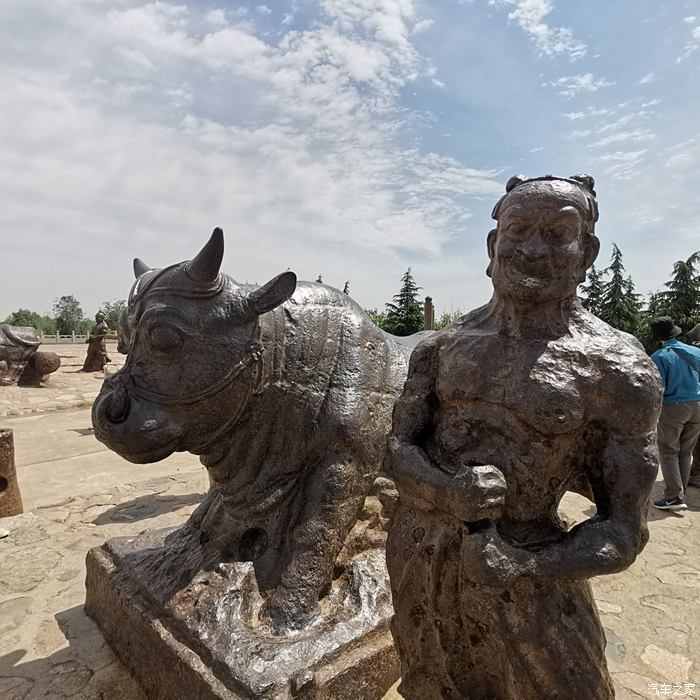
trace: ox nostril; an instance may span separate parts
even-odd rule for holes
[[[108,420],[112,423],[119,423],[125,420],[129,412],[129,399],[126,391],[123,387],[119,386],[112,390],[107,400],[106,412]]]

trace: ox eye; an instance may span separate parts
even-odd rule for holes
[[[157,350],[164,352],[168,352],[179,348],[182,344],[183,340],[181,335],[175,328],[168,326],[158,326],[150,331],[150,338],[152,346]]]

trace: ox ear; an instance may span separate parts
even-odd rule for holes
[[[143,261],[139,258],[135,258],[133,262],[133,266],[135,278],[137,279],[143,274],[153,269]]]
[[[222,262],[224,250],[224,237],[223,230],[218,227],[214,229],[209,240],[198,254],[187,264],[186,269],[187,275],[193,280],[198,282],[207,283],[213,282],[217,277]]]
[[[277,276],[265,284],[251,292],[248,297],[248,302],[252,311],[257,315],[262,314],[275,308],[289,299],[293,294],[296,288],[297,278],[295,273],[287,271]]]

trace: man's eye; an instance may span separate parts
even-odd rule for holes
[[[165,326],[159,326],[150,331],[150,337],[151,343],[155,349],[165,352],[171,351],[178,348],[182,345],[183,340],[181,335],[178,331],[171,327]]]

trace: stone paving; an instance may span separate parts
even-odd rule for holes
[[[105,450],[90,433],[88,409],[53,414],[49,408],[46,416],[33,414],[2,420],[2,425],[14,428],[20,488],[28,513],[0,520],[0,528],[10,533],[0,539],[0,698],[10,700],[53,698],[141,700],[143,695],[82,610],[86,551],[111,537],[136,534],[147,529],[181,524],[193,510],[207,487],[207,475],[191,455],[176,455],[156,465],[132,465]],[[657,697],[654,687],[666,696],[685,693],[693,682],[700,684],[700,622],[700,490],[692,489],[688,496],[689,510],[680,515],[650,511],[650,543],[634,565],[626,572],[592,581],[608,642],[608,660],[619,698]],[[568,495],[562,507],[570,521],[579,521],[592,514],[591,504],[576,495]],[[662,483],[657,482],[653,497],[659,498]],[[386,700],[400,698],[392,689]],[[28,405],[25,399],[15,410],[24,410]]]
[[[0,418],[34,414],[43,414],[49,412],[90,406],[100,390],[105,374],[113,373],[124,364],[125,357],[117,352],[115,343],[109,342],[106,347],[112,362],[106,366],[104,372],[85,373],[80,371],[85,359],[87,346],[83,343],[69,344],[41,345],[40,349],[58,353],[61,359],[61,367],[49,379],[45,385],[38,388],[9,386],[0,387]]]
[[[35,698],[64,698],[118,700],[137,700],[143,697],[135,682],[106,645],[95,625],[83,612],[86,551],[113,536],[134,534],[148,527],[166,527],[181,523],[199,503],[209,481],[202,469],[193,472],[117,486],[92,496],[76,496],[38,507],[34,511],[0,521],[0,526],[10,533],[0,541],[0,694],[4,700],[31,700]]]

